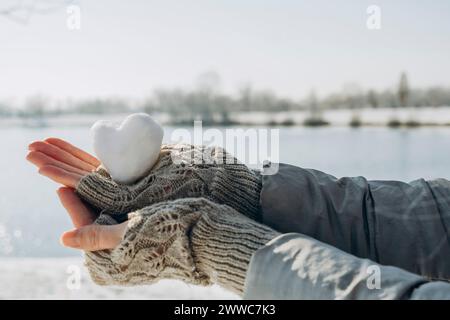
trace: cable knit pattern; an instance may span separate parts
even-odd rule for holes
[[[158,202],[182,198],[195,197],[203,197],[219,203],[226,204],[243,214],[256,220],[260,220],[260,212],[259,197],[261,189],[261,178],[258,172],[251,170],[221,148],[209,148],[201,146],[183,145],[164,145],[157,163],[146,176],[133,185],[122,185],[114,182],[102,168],[99,172],[91,173],[81,179],[76,189],[81,198],[101,210],[116,215],[122,215]]]
[[[127,229],[121,243],[114,249],[86,253],[86,264],[93,280],[99,285],[126,285],[149,284],[165,278],[179,279],[192,284],[205,285],[216,283],[238,294],[242,294],[244,287],[246,273],[252,254],[266,243],[278,235],[275,231],[244,216],[228,206],[217,204],[202,198],[193,199],[188,198],[158,203],[130,214]],[[102,214],[95,223],[102,224],[115,224],[114,219],[107,214]]]

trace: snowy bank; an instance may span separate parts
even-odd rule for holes
[[[175,280],[164,280],[152,285],[132,287],[105,287],[96,285],[91,281],[81,258],[0,258],[0,299],[239,299],[239,297],[217,286],[203,287],[191,285]]]
[[[325,110],[321,112],[321,119],[333,126],[347,126],[356,119],[359,125],[368,126],[387,126],[391,123],[396,122],[400,124],[412,124],[418,126],[450,126],[450,106],[443,106],[441,107],[422,107],[418,108],[414,107],[400,108],[395,109],[391,108],[365,108],[352,110],[348,109],[330,110]],[[55,116],[51,116],[40,118],[19,118],[15,117],[5,118],[0,118],[0,127],[12,127],[16,126],[27,127],[69,127],[90,126],[97,120],[102,119],[120,122],[130,113],[124,114],[66,114]],[[260,112],[256,111],[248,112],[230,112],[228,115],[228,124],[245,125],[269,126],[298,125],[303,125],[310,117],[310,112],[301,110],[297,111],[271,112]],[[151,116],[164,125],[169,125],[173,123],[169,114],[165,113],[156,113]],[[187,126],[190,122],[182,125]]]
[[[397,121],[403,123],[415,123],[419,125],[427,125],[446,126],[450,125],[450,107],[428,107],[418,108],[410,107],[397,109],[387,108],[381,108],[375,109],[371,108],[367,108],[355,110],[346,109],[334,110],[327,110],[322,112],[322,119],[331,125],[338,126],[347,126],[353,120],[357,118],[361,125],[374,126],[386,126],[392,121]],[[288,111],[275,113],[259,112],[252,112],[231,114],[230,119],[235,122],[252,125],[281,124],[302,125],[310,116],[309,112],[305,111]]]

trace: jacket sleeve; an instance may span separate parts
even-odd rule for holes
[[[306,235],[361,258],[366,258],[381,264],[394,266],[436,280],[450,280],[450,182],[444,179],[426,181],[422,179],[407,183],[396,181],[369,181],[362,177],[345,177],[339,179],[318,170],[306,169],[280,163],[277,174],[271,175],[263,175],[261,196],[262,222],[282,233],[294,232]]]
[[[356,257],[304,235],[293,233],[282,235],[274,239],[257,251],[252,257],[246,278],[244,293],[244,299],[450,299],[450,283],[437,281],[432,283],[422,277],[395,267],[383,266],[369,260]]]

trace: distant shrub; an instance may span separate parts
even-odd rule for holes
[[[281,121],[279,124],[282,126],[291,126],[295,125],[295,124],[294,120],[290,119],[288,119]]]
[[[330,124],[330,123],[325,120],[321,118],[306,118],[303,124],[306,126],[315,127],[322,126],[326,126]]]
[[[390,119],[387,124],[388,127],[396,128],[401,126],[402,124],[403,123],[399,120],[394,118],[395,119]]]
[[[362,122],[360,118],[358,117],[352,117],[352,118],[349,123],[349,126],[354,127],[360,127],[362,124]]]

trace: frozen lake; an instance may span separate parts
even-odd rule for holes
[[[55,192],[57,185],[37,174],[35,167],[25,161],[27,146],[31,141],[52,136],[57,136],[68,140],[81,147],[91,151],[88,127],[71,127],[31,128],[9,127],[0,129],[1,136],[0,145],[1,151],[0,164],[2,171],[0,178],[0,289],[0,298],[14,297],[47,298],[55,297],[64,298],[111,298],[118,297],[123,298],[141,296],[145,298],[229,298],[234,296],[218,288],[195,288],[175,281],[137,289],[124,289],[96,288],[85,278],[85,291],[67,292],[64,286],[68,266],[74,264],[81,265],[80,254],[76,251],[64,248],[59,243],[59,235],[70,227],[70,221],[58,201]],[[281,162],[322,170],[337,176],[349,176],[362,175],[372,179],[396,179],[409,181],[420,177],[429,178],[443,177],[450,178],[450,128],[389,129],[385,128],[362,128],[354,129],[343,127],[311,128],[290,127],[280,129],[280,158]],[[174,128],[167,127],[165,137],[169,137]],[[6,288],[12,287],[16,289],[1,292]]]

